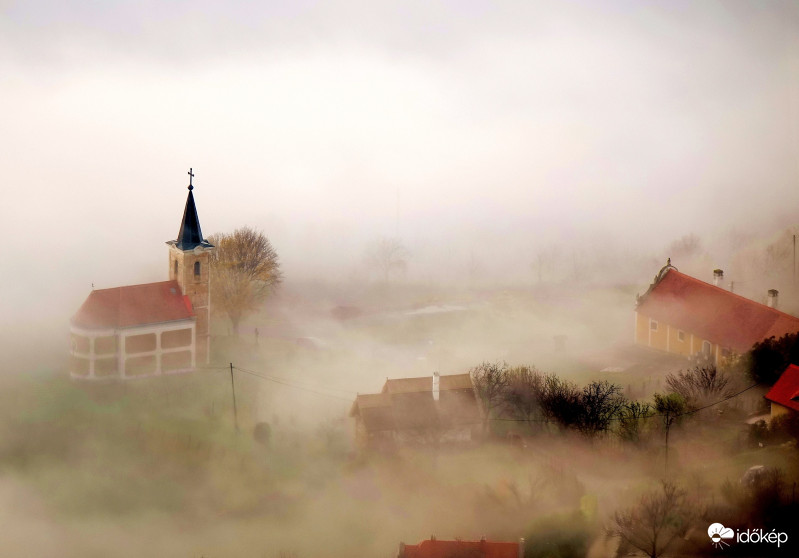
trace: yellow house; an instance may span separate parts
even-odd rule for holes
[[[717,285],[707,283],[679,272],[670,261],[661,269],[645,294],[638,297],[635,312],[635,343],[691,358],[702,358],[717,365],[733,353],[742,354],[749,350],[755,343],[772,336],[780,337],[788,333],[799,332],[799,318],[780,312],[776,307],[778,294],[776,290],[769,290],[769,305],[764,305],[726,290],[720,286],[721,270],[715,270]]]
[[[771,403],[771,418],[773,418],[790,413],[794,413],[799,412],[799,366],[791,364],[786,369],[774,385],[764,397]]]

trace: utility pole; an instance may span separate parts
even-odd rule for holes
[[[668,479],[669,463],[669,458],[668,454],[669,448],[668,441],[669,443],[669,432],[671,424],[671,417],[667,417],[665,427],[665,475]]]
[[[234,418],[234,423],[237,433],[239,430],[237,418],[237,410],[235,394],[235,390],[233,370],[233,366],[231,361],[230,366],[230,371],[232,391],[233,404]]]

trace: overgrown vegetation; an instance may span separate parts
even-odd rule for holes
[[[780,338],[771,337],[755,344],[742,360],[740,366],[746,370],[753,381],[765,385],[773,385],[784,371],[789,364],[799,364],[799,333],[785,335]]]

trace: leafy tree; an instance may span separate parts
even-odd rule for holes
[[[491,416],[497,408],[503,404],[506,390],[508,383],[508,365],[504,362],[496,362],[492,363],[484,362],[479,365],[471,369],[470,372],[476,392],[482,402],[484,410],[484,430],[488,433],[488,426]]]
[[[688,410],[686,402],[679,394],[673,393],[665,395],[657,393],[654,396],[655,410],[662,418],[665,431],[665,459],[666,469],[668,472],[668,448],[670,428],[682,418]]]
[[[364,257],[366,263],[377,270],[382,276],[384,282],[388,283],[391,274],[404,272],[407,267],[407,261],[410,253],[400,240],[396,238],[384,237],[378,240],[367,247]]]
[[[677,393],[663,394],[656,393],[653,397],[654,401],[654,407],[657,414],[661,416],[663,420],[664,427],[668,428],[677,422],[689,409],[684,399]]]
[[[714,365],[707,366],[697,366],[687,371],[681,371],[676,374],[669,374],[666,378],[666,384],[672,392],[680,395],[685,401],[688,408],[693,410],[733,394],[729,386],[729,377],[723,372],[718,371]]]
[[[227,315],[236,334],[242,317],[256,308],[283,280],[277,253],[266,236],[261,232],[249,227],[242,227],[229,234],[222,233],[210,236],[208,240],[217,247],[211,256],[211,294],[212,308]]]
[[[572,513],[555,515],[547,515],[535,521],[525,537],[524,557],[529,558],[549,557],[556,558],[581,558],[586,556],[592,534],[590,526],[583,515],[577,511]]]
[[[792,333],[779,338],[771,337],[756,343],[746,356],[743,363],[752,379],[759,384],[770,385],[774,384],[789,364],[799,364],[799,333]]]
[[[621,542],[617,555],[621,556],[631,547],[640,551],[651,558],[663,557],[675,542],[686,533],[689,525],[690,514],[685,497],[685,493],[670,482],[663,482],[660,490],[644,494],[636,504],[627,510],[615,512],[609,533],[620,538]]]
[[[621,392],[621,388],[605,380],[592,382],[585,386],[579,399],[579,418],[577,426],[580,431],[589,435],[594,435],[600,432],[607,431],[611,423],[619,414],[627,402]]]

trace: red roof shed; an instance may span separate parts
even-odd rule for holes
[[[415,545],[401,545],[399,558],[518,558],[524,552],[521,543],[511,542],[494,542],[485,540],[475,541],[466,541],[456,540],[450,541],[430,539]]]
[[[774,385],[765,396],[766,399],[782,406],[799,412],[799,366],[791,364],[786,369]]]

